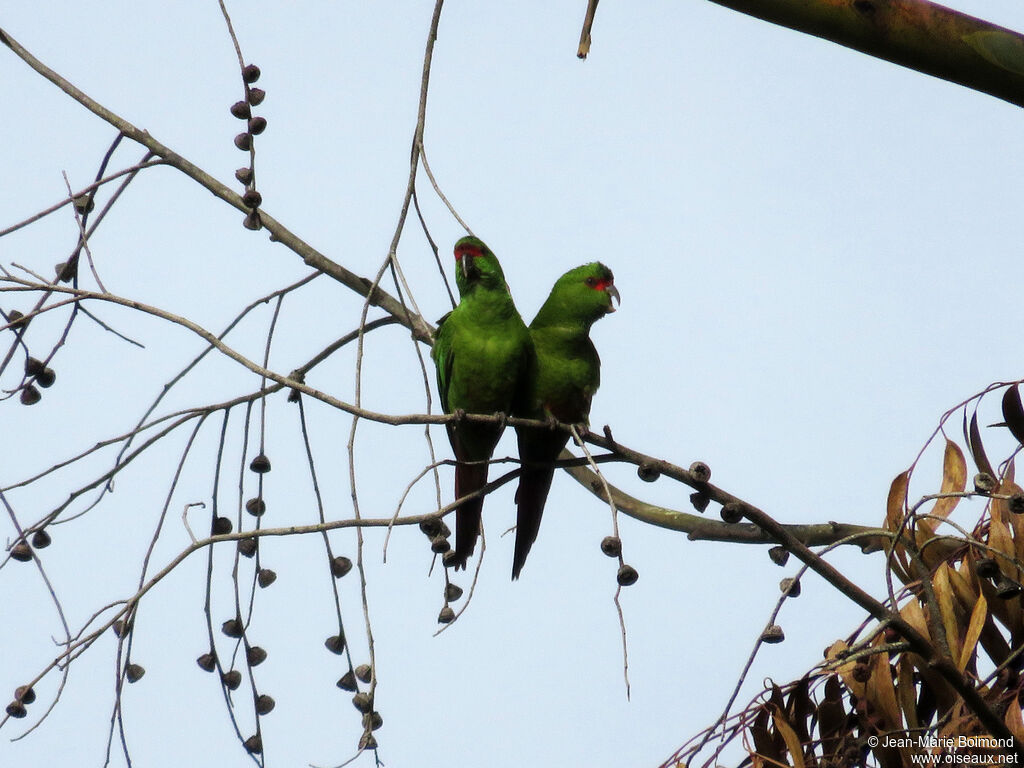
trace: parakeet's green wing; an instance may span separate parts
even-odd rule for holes
[[[450,412],[448,405],[448,397],[449,383],[451,378],[453,357],[450,334],[446,328],[446,322],[453,313],[449,312],[437,321],[437,329],[435,335],[435,342],[430,354],[435,361],[438,391],[440,397],[442,410],[446,413]]]

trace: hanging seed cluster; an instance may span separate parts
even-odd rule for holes
[[[249,164],[236,170],[235,177],[244,187],[242,198],[244,204],[249,210],[242,225],[251,230],[258,230],[262,226],[258,210],[262,202],[262,195],[257,191],[254,167],[255,155],[255,137],[263,133],[267,126],[266,118],[253,114],[252,108],[260,105],[265,100],[265,91],[253,85],[259,80],[261,73],[259,67],[253,64],[248,64],[240,70],[245,91],[245,99],[232,104],[230,111],[235,118],[246,121],[246,130],[235,136],[234,143],[237,148],[249,154]]]

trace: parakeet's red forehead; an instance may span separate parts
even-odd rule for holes
[[[455,247],[454,253],[456,260],[460,260],[465,255],[476,258],[483,256],[483,252],[480,247],[472,243],[462,243]]]

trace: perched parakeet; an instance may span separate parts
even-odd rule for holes
[[[600,358],[588,334],[594,321],[615,310],[611,299],[620,300],[611,270],[597,261],[572,269],[557,280],[548,298],[529,327],[535,350],[536,362],[527,385],[526,410],[515,414],[520,417],[587,425],[592,398],[600,383]],[[512,573],[512,578],[517,579],[537,534],[554,471],[550,463],[555,461],[570,437],[564,430],[516,427],[519,453],[523,468],[516,494],[517,524]]]
[[[518,401],[525,391],[525,382],[533,363],[533,346],[529,332],[515,307],[499,263],[493,252],[478,237],[463,237],[455,244],[456,278],[460,299],[459,305],[439,322],[432,354],[437,370],[437,378],[442,408],[446,413],[509,414],[522,408]],[[457,462],[455,474],[455,497],[459,498],[483,487],[487,481],[489,460],[504,428],[504,424],[476,423],[463,420],[447,423],[446,428]],[[454,568],[464,567],[474,549],[480,526],[483,496],[462,503],[456,511]]]

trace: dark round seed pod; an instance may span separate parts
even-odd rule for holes
[[[627,564],[623,564],[618,569],[616,578],[619,585],[622,586],[627,587],[635,584],[638,579],[638,573],[635,568]]]
[[[239,119],[248,119],[251,115],[251,111],[249,103],[246,101],[239,101],[230,106],[230,111],[233,116]]]
[[[301,393],[298,389],[292,388],[289,392],[287,402],[294,403],[300,402],[301,398]],[[272,234],[270,238],[273,242],[275,239]]]
[[[218,516],[212,521],[211,531],[212,535],[225,535],[231,533],[232,529],[232,523],[230,519],[222,516]]]
[[[245,506],[247,512],[252,515],[257,517],[263,515],[266,511],[266,505],[264,500],[258,497],[254,497],[247,500]]]
[[[235,170],[235,178],[243,185],[247,186],[252,183],[253,176],[253,172],[251,168],[247,167],[242,167]]]
[[[325,647],[332,653],[340,655],[345,651],[345,640],[343,636],[337,635],[332,635],[325,640]]]
[[[267,659],[267,653],[261,646],[249,646],[246,651],[246,658],[249,665],[254,667],[257,666]]]
[[[237,134],[234,138],[234,144],[239,150],[248,151],[252,148],[252,136],[247,132]]]
[[[780,591],[786,596],[792,598],[798,597],[801,593],[801,585],[799,580],[794,578],[785,578],[780,581]]]
[[[996,595],[1003,600],[1007,600],[1019,596],[1024,589],[1021,584],[1005,576],[1001,576],[995,580],[994,586],[996,591]]]
[[[240,618],[236,617],[225,621],[222,624],[222,633],[228,637],[239,638],[243,636],[244,632],[244,627]]]
[[[7,313],[7,322],[11,324],[12,329],[16,330],[24,326],[25,322],[18,322],[25,316],[19,310],[12,310]]]
[[[886,643],[893,643],[898,642],[901,638],[900,633],[894,628],[890,626],[886,626],[883,632],[884,639]]]
[[[32,550],[28,543],[19,540],[10,550],[10,554],[13,559],[22,562],[29,562],[32,558]]]
[[[364,729],[377,730],[382,726],[383,722],[381,715],[375,711],[362,715],[362,724]]]
[[[213,653],[209,652],[201,655],[196,660],[199,667],[206,672],[213,672],[216,667],[216,657]]]
[[[262,226],[262,222],[256,209],[249,212],[243,221],[243,227],[251,231],[258,231]]]
[[[730,502],[723,506],[719,514],[724,522],[731,524],[739,523],[743,518],[741,507],[738,503]]]
[[[41,398],[41,394],[35,386],[31,384],[27,384],[21,391],[19,398],[21,403],[28,406],[33,405],[39,402]]]
[[[453,567],[456,561],[456,555],[454,551],[448,551],[443,554],[442,559],[442,566],[447,569]]]
[[[332,559],[330,564],[331,572],[334,577],[339,579],[342,578],[352,570],[353,565],[352,561],[347,557],[341,556],[337,556]]]
[[[268,473],[271,469],[271,464],[269,459],[265,454],[261,453],[254,458],[250,464],[250,470],[258,474],[263,474]]]
[[[439,535],[446,538],[450,538],[452,532],[448,525],[441,519],[441,529],[440,527]]]
[[[45,370],[45,366],[43,362],[33,357],[28,357],[25,363],[25,374],[30,377],[39,375],[41,373]]]
[[[260,734],[255,734],[247,738],[243,743],[246,750],[251,754],[261,754],[263,750],[262,740]]]
[[[261,73],[259,67],[254,64],[248,64],[243,67],[241,71],[243,81],[247,84],[251,84],[255,82],[259,79]]]
[[[125,677],[129,683],[135,683],[145,675],[145,669],[141,665],[134,663],[129,663],[125,669]]]
[[[977,560],[975,567],[979,577],[987,579],[992,579],[996,577],[1000,574],[1000,568],[995,558],[985,557]]]
[[[255,209],[261,205],[262,201],[262,195],[255,189],[250,188],[245,191],[242,198],[243,202],[247,207]]]
[[[255,701],[255,709],[258,715],[265,715],[270,713],[274,709],[276,702],[272,697],[266,694],[260,694]]]
[[[785,638],[783,630],[780,626],[773,624],[765,629],[762,633],[760,638],[762,642],[770,644],[775,644],[783,642]]]
[[[789,558],[789,551],[781,546],[772,546],[768,552],[769,556],[773,563],[779,566],[785,566]]]
[[[451,548],[449,541],[446,537],[438,535],[431,539],[431,550],[436,554],[443,554],[449,551]]]
[[[6,713],[13,718],[24,718],[27,714],[26,708],[22,702],[18,701],[12,701],[6,708]]]
[[[52,543],[52,539],[47,531],[40,529],[33,534],[32,541],[32,546],[37,549],[42,549],[47,547]]]
[[[247,94],[247,99],[250,105],[255,106],[260,105],[264,100],[266,95],[264,90],[257,87],[249,88]]]
[[[863,661],[859,661],[853,666],[852,675],[855,680],[860,683],[867,683],[871,676],[871,671],[867,663]]]
[[[463,589],[454,583],[448,583],[445,588],[444,595],[446,602],[453,602],[459,600],[463,594]]]
[[[449,605],[445,605],[441,610],[438,617],[438,623],[443,624],[450,624],[455,618],[455,612]]]
[[[372,711],[372,700],[369,694],[365,692],[359,692],[354,695],[352,699],[353,706],[359,711],[364,714]]]
[[[15,689],[15,699],[27,705],[33,704],[36,699],[36,695],[33,688],[30,686],[25,685],[19,686]]]
[[[973,480],[974,488],[978,493],[989,494],[996,490],[998,484],[995,479],[988,472],[980,472],[974,476]]]
[[[49,388],[54,384],[56,376],[52,368],[47,367],[36,376],[36,381],[42,388]]]
[[[354,671],[357,678],[364,683],[368,684],[371,680],[372,670],[369,664],[361,664],[356,667]]]
[[[369,750],[375,750],[378,745],[376,740],[372,733],[373,732],[364,732],[360,738],[358,744],[358,749],[362,751]]]
[[[602,539],[600,546],[601,550],[607,557],[620,557],[622,549],[621,540],[615,536],[607,536]]]
[[[689,471],[695,481],[705,483],[709,481],[711,476],[711,469],[707,464],[701,461],[695,461],[689,466]]]
[[[68,262],[62,262],[55,265],[55,272],[57,279],[61,282],[70,282],[73,278],[75,276],[76,270],[75,264]]]
[[[112,626],[112,629],[115,635],[120,638],[125,637],[127,633],[130,629],[126,624],[124,620],[116,620]]]
[[[336,686],[345,691],[353,692],[357,690],[357,686],[355,677],[352,671],[347,672],[337,681]]]
[[[83,215],[92,211],[95,207],[95,202],[92,195],[88,193],[73,198],[72,202],[75,209],[78,214]]]
[[[646,482],[654,482],[660,477],[661,473],[654,465],[647,463],[641,463],[637,469],[637,474],[640,479]]]
[[[256,116],[251,118],[248,122],[248,129],[251,134],[256,135],[263,133],[267,126],[267,122],[266,119],[260,116]]]
[[[690,494],[689,499],[694,509],[700,513],[703,513],[707,508],[711,500],[710,496],[701,492],[695,492]]]
[[[442,521],[439,517],[433,516],[426,518],[419,523],[419,530],[429,538],[433,538],[440,534],[441,531]]]
[[[1014,514],[1020,514],[1024,513],[1024,493],[1017,492],[1012,495],[1011,496],[1008,501],[1008,507],[1010,512]]]
[[[276,572],[271,569],[265,568],[261,568],[257,575],[257,582],[261,588],[266,588],[273,584],[277,577]]]
[[[238,540],[237,546],[238,552],[243,556],[249,558],[255,556],[258,548],[258,540],[254,537],[243,539]]]
[[[230,670],[222,675],[222,683],[230,690],[236,690],[240,686],[242,678],[240,671],[236,670]]]

